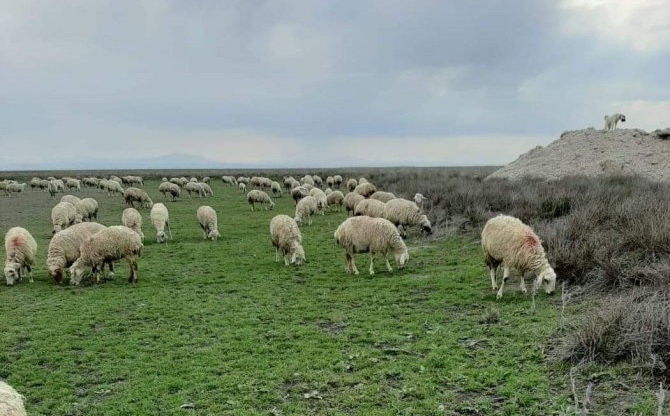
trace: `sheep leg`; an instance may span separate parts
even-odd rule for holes
[[[168,234],[170,239],[172,239],[171,230],[169,223],[169,221],[166,221],[166,226],[168,230]]]
[[[501,299],[503,295],[503,291],[505,283],[508,280],[510,272],[509,268],[505,265],[504,269],[502,281],[496,297],[497,299]]]
[[[496,275],[497,267],[489,267],[490,273],[491,282],[493,291],[495,292],[499,289],[498,288],[496,280]]]
[[[275,262],[279,262],[279,250],[277,246],[275,246]]]
[[[374,259],[375,255],[374,252],[370,251],[370,261],[369,272],[371,276],[375,274],[374,269]]]
[[[393,270],[390,264],[388,259],[388,255],[385,255],[386,268],[388,272],[393,272]]]
[[[129,280],[128,278],[129,283],[133,283],[137,282],[137,262],[135,256],[129,256],[127,258],[130,270]]]
[[[311,226],[312,223],[311,214],[308,214],[308,226]]]
[[[520,289],[522,293],[526,294],[527,292],[527,291],[524,279],[524,275],[522,272],[520,275]]]
[[[34,282],[32,275],[32,270],[30,265],[26,265],[25,267],[29,278],[29,282],[32,283]]]

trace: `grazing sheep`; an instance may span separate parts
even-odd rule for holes
[[[338,211],[342,209],[344,197],[344,195],[341,191],[337,190],[327,194],[327,203],[329,207],[338,207]]]
[[[325,215],[325,211],[328,207],[327,196],[321,189],[317,188],[310,189],[310,195],[316,199],[317,205],[317,210],[321,215]]]
[[[350,212],[353,216],[356,205],[365,199],[363,196],[354,192],[350,192],[344,196],[343,201],[343,205],[347,212],[348,217]]]
[[[28,274],[30,283],[33,283],[32,272],[32,266],[37,250],[37,243],[27,229],[20,227],[13,227],[6,232],[5,237],[5,250],[6,256],[4,269],[4,273],[7,285],[12,285],[17,281],[21,280],[25,274]]]
[[[618,122],[620,121],[622,122],[626,122],[626,118],[624,114],[616,113],[609,116],[607,115],[604,116],[605,123],[605,127],[604,129],[605,131],[609,131],[616,130]]]
[[[326,195],[327,196],[331,193],[333,192],[331,188],[329,187],[325,189],[324,192]]]
[[[354,210],[354,216],[368,216],[378,218],[383,218],[384,210],[386,203],[379,200],[369,199],[364,199],[357,204]]]
[[[248,177],[241,176],[236,179],[237,183],[241,183],[240,182],[247,184],[245,185],[249,185],[250,179],[249,177]]]
[[[298,201],[296,205],[295,212],[295,222],[299,225],[301,225],[304,217],[307,217],[308,225],[311,225],[312,221],[311,216],[313,214],[317,211],[317,201],[315,197],[308,195]]]
[[[58,191],[58,186],[55,181],[49,181],[48,183],[47,190],[52,198],[56,196],[55,195]],[[3,183],[0,182],[0,187],[2,187]],[[6,184],[5,187],[6,189]]]
[[[285,265],[299,265],[306,260],[304,249],[302,245],[302,236],[296,221],[287,215],[280,214],[272,218],[270,225],[270,233],[272,243],[276,250],[275,255],[275,261],[279,263],[279,250],[283,254]]]
[[[361,184],[368,183],[368,181],[365,177],[360,177],[362,178],[359,178],[358,182],[359,186]]]
[[[211,187],[206,183],[198,183],[198,185],[200,185],[203,190],[204,197],[211,196],[213,196],[213,191]]]
[[[345,249],[345,272],[359,274],[355,264],[354,253],[369,253],[370,257],[369,273],[374,276],[374,258],[377,253],[383,254],[386,264],[386,268],[389,272],[393,271],[388,259],[388,254],[393,253],[398,267],[402,269],[409,259],[408,250],[397,229],[392,223],[385,219],[365,216],[347,218],[335,231],[334,236],[337,244]]]
[[[376,187],[372,184],[368,182],[362,183],[359,180],[359,185],[355,188],[353,192],[355,192],[367,198],[369,197],[376,192]]]
[[[389,201],[385,204],[383,217],[391,222],[398,227],[402,227],[401,232],[402,237],[407,237],[403,227],[414,225],[420,226],[426,234],[432,234],[432,229],[431,224],[426,215],[422,214],[421,213],[418,206],[412,201],[400,198],[396,198]]]
[[[116,181],[110,180],[109,180],[104,183],[104,189],[110,194],[115,194],[124,195],[124,190],[120,183]]]
[[[8,384],[0,380],[0,415],[5,416],[27,416],[23,401],[24,397]]]
[[[171,240],[172,238],[171,232],[169,224],[169,214],[166,206],[162,203],[155,203],[150,212],[150,219],[152,224],[156,231],[156,239],[158,243],[166,242],[168,236]],[[168,231],[168,235],[166,236],[165,232],[166,227]]]
[[[123,196],[126,203],[129,207],[134,207],[134,202],[138,202],[138,207],[142,208],[143,207],[151,208],[153,206],[153,202],[149,196],[146,191],[135,187],[128,187],[124,192]]]
[[[163,195],[166,200],[169,193],[173,202],[180,198],[181,188],[177,184],[170,182],[164,181],[159,186],[159,192],[163,194]]]
[[[190,181],[192,182],[188,182],[184,185],[184,189],[188,192],[190,198],[192,195],[192,193],[195,193],[201,198],[206,196],[206,192],[205,189],[201,183]]]
[[[347,181],[346,187],[349,192],[353,192],[357,186],[358,184],[357,180],[353,178],[352,178]]]
[[[203,232],[203,239],[210,239],[216,241],[220,234],[218,230],[218,226],[217,215],[216,211],[210,206],[200,206],[197,210],[196,214],[199,221],[200,226]]]
[[[292,187],[291,194],[293,201],[294,199],[294,204],[297,204],[299,200],[309,195],[309,191],[306,187],[302,186],[298,186],[293,188]]]
[[[69,178],[65,183],[65,185],[68,190],[73,189],[77,191],[81,191],[81,181],[77,179]]]
[[[75,206],[81,199],[78,197],[71,195],[67,194],[69,195],[63,195],[60,200],[60,202],[68,202]]]
[[[246,184],[243,182],[239,182],[238,184],[238,188],[240,193],[245,193],[246,191]]]
[[[239,181],[237,181],[234,177],[225,175],[221,177],[223,183],[232,186],[236,185]]]
[[[307,184],[313,187],[315,186],[315,184],[313,178],[309,175],[304,175],[300,180],[301,184],[303,185]]]
[[[80,255],[80,245],[89,237],[107,227],[95,222],[83,222],[72,226],[60,232],[53,236],[48,246],[46,264],[48,275],[53,278],[56,283],[60,283],[62,279],[64,269],[72,264]],[[110,270],[113,270],[111,263],[109,263]]]
[[[281,197],[282,195],[282,189],[280,184],[276,181],[272,181],[270,190],[271,189],[273,196],[277,197]]]
[[[420,193],[416,193],[414,197],[414,200],[416,204],[420,209],[423,213],[423,208],[424,202],[428,200],[428,198],[427,198]]]
[[[11,195],[12,194],[21,194],[25,190],[26,184],[24,183],[9,183],[6,188],[6,193]]]
[[[131,207],[124,209],[121,219],[121,224],[129,228],[138,233],[142,241],[144,241],[144,235],[141,227],[143,222],[142,217],[139,211],[134,208]]]
[[[489,269],[493,291],[498,289],[496,282],[496,271],[502,264],[503,270],[503,276],[501,284],[496,296],[498,300],[502,298],[504,285],[508,278],[512,268],[517,269],[521,276],[521,292],[526,293],[524,278],[526,272],[534,272],[536,276],[535,287],[543,285],[546,294],[551,294],[555,291],[556,275],[546,258],[540,239],[531,228],[515,217],[504,215],[500,215],[487,221],[482,231],[481,242],[486,264]]]
[[[51,215],[53,227],[52,234],[55,234],[63,229],[64,229],[75,223],[76,209],[72,203],[68,202],[60,202],[52,208]]]
[[[201,181],[202,183],[209,184],[211,178],[208,176],[204,176]]]
[[[389,192],[380,191],[376,191],[368,198],[379,201],[384,202],[384,203],[396,198],[396,197],[393,193]]]
[[[128,261],[130,272],[128,282],[133,283],[138,281],[137,268],[137,260],[141,255],[143,247],[140,237],[136,232],[123,225],[108,227],[94,234],[83,241],[80,247],[80,257],[70,266],[71,284],[78,285],[85,273],[90,272],[96,274],[96,282],[100,282],[100,274],[105,264],[124,258]],[[113,272],[109,271],[112,276]]]
[[[343,181],[343,179],[341,175],[334,175],[333,178],[335,188],[339,189]],[[354,187],[355,189],[355,186]]]
[[[334,185],[334,180],[333,176],[328,176],[325,181],[328,188],[332,188]]]
[[[85,221],[97,220],[98,203],[95,199],[91,198],[83,198],[75,204],[75,210],[76,210],[74,223],[76,224]]]
[[[314,182],[314,186],[321,188],[323,184],[323,181],[321,177],[317,175],[312,175],[312,178]]]
[[[270,197],[266,192],[259,190],[250,190],[246,196],[247,200],[251,207],[251,211],[255,211],[254,203],[260,203],[261,207],[268,211],[268,209],[272,210],[274,207],[274,203]],[[266,207],[265,205],[269,205]]]

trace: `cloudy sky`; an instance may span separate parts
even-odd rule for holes
[[[252,166],[502,165],[537,145],[545,145],[558,138],[562,131],[603,126],[603,115],[621,111],[628,116],[624,127],[650,130],[670,126],[670,8],[667,0],[317,0],[2,0],[0,10],[0,167],[52,167],[66,162],[76,169],[85,160],[113,160],[184,154],[228,164],[248,164]]]

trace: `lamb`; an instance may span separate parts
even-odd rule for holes
[[[80,223],[84,221],[89,221],[97,219],[98,203],[95,199],[91,198],[83,198],[75,204],[75,217],[74,224]]]
[[[280,214],[272,218],[270,225],[270,232],[272,244],[275,248],[275,261],[279,263],[279,250],[283,254],[285,265],[299,265],[306,261],[305,253],[302,244],[302,236],[296,221],[287,215]]]
[[[163,194],[164,198],[167,199],[167,195],[170,194],[173,202],[180,198],[181,188],[177,184],[170,182],[164,181],[159,186],[159,192]]]
[[[342,192],[338,190],[327,194],[327,203],[329,207],[338,207],[338,210],[342,210],[341,209],[343,205],[344,196]]]
[[[386,203],[378,200],[370,199],[364,199],[355,206],[354,213],[355,216],[368,216],[378,218],[383,218],[384,210]]]
[[[172,238],[171,232],[169,224],[169,215],[168,211],[166,207],[163,203],[155,203],[150,212],[150,218],[153,226],[156,230],[156,239],[159,244],[167,241],[167,235],[165,234],[165,230],[167,227],[169,239],[173,239]]]
[[[341,175],[334,175],[333,178],[334,186],[338,189],[339,189],[343,181],[343,179]]]
[[[142,231],[142,222],[143,222],[141,214],[134,208],[131,207],[124,209],[121,219],[121,224],[129,228],[138,233],[142,241],[144,241],[144,235]]]
[[[273,194],[273,196],[277,197],[281,197],[282,195],[282,189],[280,184],[276,181],[272,181],[271,186],[271,190]]]
[[[24,397],[8,384],[4,382],[0,381],[0,415],[7,416],[27,416],[23,401]]]
[[[295,212],[295,216],[294,221],[299,225],[301,225],[304,217],[307,217],[308,225],[311,225],[312,221],[311,216],[313,214],[317,211],[317,201],[315,197],[308,195],[298,201],[296,205]]]
[[[368,198],[379,201],[384,202],[384,203],[396,198],[395,194],[388,192],[380,191],[376,191]]]
[[[199,221],[200,226],[203,231],[203,235],[204,239],[210,239],[214,241],[221,235],[218,230],[217,217],[217,213],[212,207],[208,206],[200,206],[197,210],[196,214]]]
[[[428,198],[427,198],[420,193],[416,193],[414,197],[414,200],[416,204],[420,209],[423,213],[423,208],[424,202],[428,200]]]
[[[352,178],[347,181],[346,187],[349,192],[353,192],[356,187],[358,184],[357,180],[353,178]]]
[[[616,130],[618,122],[620,121],[622,122],[626,122],[626,118],[624,114],[616,113],[609,116],[608,115],[604,115],[605,125],[604,131],[611,131]]]
[[[75,223],[76,209],[72,203],[68,202],[60,202],[52,208],[51,215],[53,226],[52,234],[55,234],[63,229],[64,229]]]
[[[543,284],[546,294],[551,294],[555,291],[556,275],[546,258],[544,249],[539,238],[531,228],[515,217],[504,215],[500,215],[487,221],[482,231],[481,242],[486,264],[489,269],[493,291],[497,291],[496,299],[502,298],[504,285],[508,278],[512,268],[517,269],[521,276],[520,288],[523,293],[527,292],[524,280],[524,274],[529,271],[536,273],[535,288]],[[499,290],[496,283],[496,271],[502,264],[503,270],[503,277]]]
[[[72,226],[56,234],[50,241],[47,252],[46,266],[49,276],[52,277],[57,284],[61,282],[64,269],[72,264],[80,255],[80,246],[87,238],[106,228],[105,226],[95,222],[83,222]],[[110,270],[113,270],[110,262]]]
[[[327,196],[321,189],[317,188],[310,189],[310,195],[316,199],[317,205],[317,210],[321,215],[325,215],[325,209],[328,208]]]
[[[365,199],[362,195],[354,192],[350,192],[344,196],[343,203],[344,207],[347,212],[348,217],[350,212],[353,215],[356,205],[361,201]]]
[[[124,258],[128,261],[130,272],[128,283],[134,283],[138,281],[137,268],[137,259],[141,256],[143,247],[140,237],[136,232],[125,226],[120,225],[118,226],[111,226],[96,233],[85,240],[80,247],[80,257],[70,266],[71,284],[78,285],[81,281],[82,277],[88,272],[93,272],[96,276],[96,282],[100,282],[100,273],[105,264],[114,261]],[[109,275],[113,275],[112,271]]]
[[[374,258],[377,253],[383,254],[386,264],[386,268],[389,272],[393,271],[388,259],[388,254],[393,253],[398,268],[404,267],[409,258],[408,250],[397,229],[392,223],[385,219],[365,216],[350,217],[339,225],[334,234],[335,239],[337,244],[345,249],[345,272],[359,274],[355,264],[354,253],[369,253],[370,259],[369,274],[374,275]]]
[[[389,201],[385,204],[383,217],[391,222],[398,227],[403,227],[400,229],[402,237],[406,237],[404,226],[419,225],[426,234],[432,234],[432,229],[431,224],[426,215],[422,214],[421,213],[417,205],[412,201],[400,198],[396,198]]]
[[[355,188],[353,192],[355,192],[367,198],[369,197],[377,191],[375,186],[372,184],[368,182],[362,183],[359,180],[359,185],[355,187]]]
[[[7,285],[11,286],[16,282],[22,279],[27,272],[29,278],[29,282],[33,283],[32,271],[32,267],[37,250],[37,243],[29,231],[21,227],[12,227],[5,235],[5,249],[6,257],[4,269],[4,273]]]
[[[80,198],[73,195],[69,195],[69,194],[61,197],[60,202],[68,202],[76,206],[77,203],[81,200]]]
[[[138,207],[142,208],[143,207],[151,208],[153,206],[153,202],[149,196],[146,191],[135,187],[129,187],[122,193],[127,206],[134,207],[134,202],[138,202]]]
[[[248,192],[246,196],[247,200],[251,207],[251,211],[255,211],[254,203],[260,203],[261,207],[266,210],[270,209],[271,211],[274,207],[274,203],[268,194],[263,191],[254,189]],[[268,207],[265,206],[267,203]]]

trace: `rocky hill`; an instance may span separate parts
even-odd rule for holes
[[[638,174],[654,180],[670,181],[670,129],[658,130],[651,133],[636,129],[620,129],[612,131],[589,129],[564,132],[559,139],[544,147],[538,146],[523,154],[515,161],[491,174],[487,178],[501,178],[518,179],[524,176],[529,176],[556,179],[569,175],[581,174],[591,176],[606,174]]]

